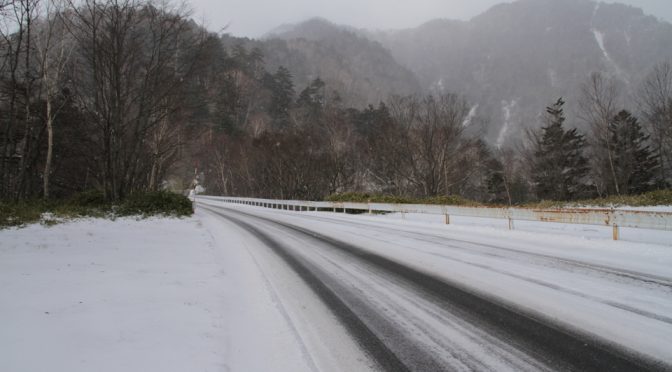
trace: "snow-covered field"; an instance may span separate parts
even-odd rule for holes
[[[26,229],[0,230],[0,371],[213,371],[293,370],[304,361],[294,342],[284,342],[292,330],[287,328],[271,295],[266,292],[264,279],[256,275],[254,263],[241,248],[235,235],[214,236],[220,234],[217,228],[206,229],[202,217],[182,220],[156,219],[137,221],[129,219],[115,221],[89,220],[68,223],[48,228],[36,224]],[[264,353],[264,359],[252,352]]]
[[[475,358],[483,369],[509,370],[542,368],[541,364],[487,335],[485,345],[482,331],[448,313],[429,297],[420,296],[402,283],[307,237],[267,222],[277,221],[366,248],[371,252],[469,288],[563,326],[571,327],[659,360],[672,363],[672,233],[627,231],[622,234],[629,239],[649,242],[610,241],[610,230],[552,224],[515,226],[523,231],[508,231],[501,221],[463,219],[450,226],[421,215],[356,216],[330,213],[277,211],[243,206],[220,208],[218,202],[207,202],[192,219],[107,220],[81,220],[50,227],[37,225],[0,231],[0,371],[263,371],[368,370],[375,364],[325,302],[316,297],[315,290],[269,250],[269,242],[225,218],[230,215],[263,231],[322,275],[321,279],[344,299],[375,333],[377,320],[395,325],[391,343],[432,351],[432,359],[445,363],[452,361],[459,366],[473,368]],[[367,319],[367,312],[383,316]],[[451,341],[436,338],[451,334]]]
[[[49,227],[33,225],[26,228],[0,231],[0,365],[0,371],[157,371],[220,370],[226,333],[222,331],[227,302],[222,252],[215,248],[209,233],[196,219],[186,220],[155,219],[140,221],[124,219],[113,222],[105,220],[85,220]]]

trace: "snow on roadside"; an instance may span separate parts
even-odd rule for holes
[[[228,366],[230,371],[346,371],[365,371],[371,369],[371,361],[362,352],[328,308],[296,274],[293,270],[280,261],[258,238],[215,215],[196,209],[196,215],[210,232],[217,245],[225,248],[221,252],[227,256],[223,266],[227,276],[227,323],[230,342],[227,346]]]
[[[156,219],[144,220],[122,219],[117,221],[99,220],[81,220],[48,228],[39,225],[0,231],[0,318],[3,324],[0,334],[0,371],[150,371],[222,370],[223,366],[224,322],[222,285],[224,281],[209,234],[193,219]]]
[[[523,233],[551,235],[561,238],[566,236],[592,240],[611,240],[613,236],[613,229],[609,226],[586,225],[549,222],[525,221],[514,220],[514,229],[517,234]],[[629,228],[620,228],[620,241],[637,242],[668,246],[672,246],[672,231]],[[508,230],[508,221],[503,219],[481,218],[457,216],[451,216],[451,228],[470,230],[476,233],[491,230]],[[423,226],[428,224],[433,225],[441,225],[445,224],[443,216],[437,215],[404,213],[392,213],[373,217],[392,222],[401,222],[405,224]],[[650,211],[666,212],[665,207],[659,209]]]
[[[330,365],[355,365],[359,371],[367,362],[363,356],[354,361],[336,363],[332,358],[355,355],[351,346],[341,346],[324,359],[314,360],[304,342],[315,344],[311,349],[325,348],[314,335],[308,340],[302,340],[290,318],[305,315],[308,308],[325,313],[324,317],[333,318],[327,308],[321,309],[303,295],[297,298],[304,313],[289,316],[250,251],[260,252],[257,239],[241,233],[239,229],[212,216],[198,213],[191,219],[156,219],[80,220],[49,227],[36,224],[22,229],[0,230],[0,371],[287,371],[309,371],[318,369],[331,371]],[[322,328],[330,326],[326,333],[333,337],[337,327],[323,321]],[[341,338],[342,345],[353,342]]]

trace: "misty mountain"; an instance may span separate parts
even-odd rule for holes
[[[380,44],[356,33],[353,29],[335,25],[323,19],[316,18],[293,26],[282,26],[268,33],[259,46],[263,53],[268,70],[273,71],[282,66],[288,67],[294,78],[296,86],[300,90],[318,77],[325,81],[329,90],[334,90],[338,92],[346,105],[361,107],[369,103],[376,103],[387,99],[391,92],[404,95],[422,92],[422,88],[415,74],[398,63],[389,51]]]
[[[646,15],[639,9],[619,4],[607,4],[584,0],[521,0],[510,4],[501,4],[467,22],[436,20],[413,29],[371,35],[391,50],[395,58],[415,72],[425,88],[434,91],[453,91],[466,94],[474,104],[479,104],[479,114],[487,116],[493,122],[485,136],[492,142],[502,143],[518,132],[514,129],[536,124],[536,118],[543,108],[559,96],[567,97],[569,112],[576,111],[581,85],[592,72],[599,71],[621,81],[625,92],[634,92],[638,85],[654,64],[672,57],[672,25]]]
[[[392,94],[406,94],[416,92],[453,92],[464,94],[473,106],[473,113],[488,123],[481,130],[484,137],[493,144],[509,143],[519,137],[523,128],[538,125],[538,117],[545,107],[561,96],[566,98],[570,125],[582,125],[576,118],[581,85],[594,72],[601,72],[621,82],[625,95],[635,92],[644,77],[656,63],[672,58],[672,25],[647,15],[640,9],[620,4],[607,4],[586,0],[520,0],[514,3],[497,5],[469,21],[437,19],[411,29],[375,32],[334,25],[325,20],[315,19],[293,26],[283,26],[267,35],[265,52],[269,63],[288,66],[300,83],[319,74],[345,96],[352,95],[359,102],[373,103]]]

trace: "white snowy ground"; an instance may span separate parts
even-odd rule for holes
[[[50,227],[35,225],[22,229],[0,230],[0,371],[16,372],[61,371],[300,371],[313,369],[304,347],[297,341],[296,330],[291,327],[251,256],[242,247],[246,244],[220,224],[212,225],[209,216],[200,216],[190,219],[108,220],[83,220]]]
[[[194,219],[83,220],[50,227],[35,225],[22,229],[0,230],[0,371],[276,371],[363,370],[372,365],[326,308],[290,270],[280,267],[257,239],[199,207]],[[275,211],[237,205],[240,210],[283,221],[349,241],[452,280],[468,282],[475,289],[495,294],[519,305],[608,338],[671,363],[669,346],[672,341],[672,295],[668,288],[627,279],[617,280],[603,272],[591,271],[592,264],[672,280],[672,232],[623,231],[626,239],[643,239],[650,243],[611,242],[610,231],[571,225],[516,225],[524,231],[507,231],[502,221],[454,220],[455,225],[443,226],[440,221],[417,215],[357,216],[327,213]],[[445,242],[474,241],[463,246],[445,246]],[[491,246],[502,247],[501,256],[490,255]],[[573,262],[585,263],[586,268],[576,272]],[[397,295],[380,287],[382,296]],[[278,238],[292,243],[292,236]]]
[[[613,231],[611,227],[607,226],[586,225],[546,222],[524,221],[514,221],[515,237],[528,232],[540,234],[527,234],[532,237],[541,234],[549,234],[557,236],[569,236],[585,240],[591,240],[596,242],[613,239]],[[672,246],[672,233],[668,231],[630,228],[620,228],[620,240],[635,243],[647,243]],[[470,217],[451,216],[451,228],[477,232],[483,228],[490,232],[508,230],[508,220]],[[444,225],[444,217],[440,215],[392,213],[376,217],[388,220],[393,223],[401,223],[412,226],[440,225]],[[618,209],[659,212],[672,212],[672,207],[650,207],[646,209],[625,207]]]

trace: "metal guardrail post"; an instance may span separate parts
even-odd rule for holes
[[[620,230],[618,225],[616,222],[616,213],[613,207],[612,207],[608,213],[608,220],[612,225],[612,232],[613,240],[615,241],[619,240],[620,236]]]
[[[514,230],[515,226],[514,225],[514,221],[512,217],[513,213],[514,213],[511,208],[508,208],[508,209],[506,212],[508,223],[508,229],[510,230]]]

